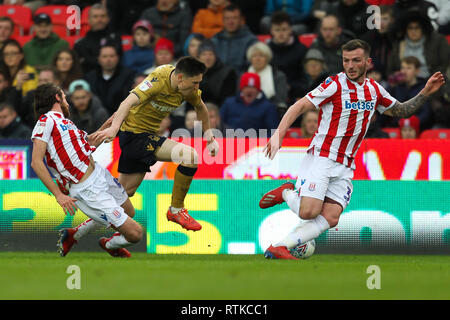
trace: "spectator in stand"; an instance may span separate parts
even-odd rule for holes
[[[147,9],[142,13],[141,18],[150,21],[152,24],[156,35],[169,39],[174,43],[174,52],[176,57],[181,56],[183,52],[183,45],[190,32],[192,24],[192,15],[189,7],[185,7],[181,5],[179,0],[158,0],[156,5]]]
[[[208,111],[210,126],[210,127],[213,131],[215,137],[225,137],[226,133],[226,128],[227,128],[222,121],[220,115],[219,107],[215,104],[210,102],[205,102],[206,108],[207,106]]]
[[[402,139],[415,139],[419,138],[420,130],[420,122],[419,118],[414,115],[409,118],[404,118],[399,120],[400,135]]]
[[[18,111],[21,106],[22,96],[21,97],[21,92],[10,86],[8,80],[8,76],[4,71],[0,71],[0,103],[7,103],[13,106],[16,111]]]
[[[312,19],[311,13],[313,2],[312,0],[266,0],[265,15],[261,20],[261,24],[260,29],[263,34],[268,34],[270,29],[271,23],[271,16],[276,12],[282,11],[288,14],[290,18],[292,24],[292,28],[297,35],[307,33],[311,31],[308,25],[309,25]]]
[[[450,85],[445,85],[443,92],[433,97],[430,102],[432,114],[433,114],[433,124],[432,129],[437,129],[450,128]]]
[[[390,138],[388,133],[382,130],[381,124],[379,120],[378,122],[379,117],[377,112],[375,112],[370,120],[369,128],[368,129],[365,137],[368,138],[381,138],[385,139],[386,138]]]
[[[135,88],[143,82],[147,76],[146,75],[142,73],[143,74],[139,74],[135,75],[133,83],[132,88]]]
[[[341,49],[342,45],[352,39],[347,33],[343,32],[338,19],[335,15],[327,15],[321,20],[319,36],[315,39],[310,48],[311,49],[317,49],[322,52],[328,72],[333,75],[342,71],[342,51]]]
[[[360,37],[368,31],[367,24],[369,16],[367,12],[367,5],[364,0],[340,0],[338,6],[334,9],[331,10],[327,13],[335,15],[339,18],[340,26],[344,29],[350,31],[358,38]]]
[[[111,31],[116,33],[120,35],[128,35],[133,26],[139,19],[143,11],[149,7],[156,5],[156,0],[107,0],[106,3],[108,14],[110,18],[110,23]]]
[[[272,52],[269,46],[262,42],[257,42],[248,48],[247,53],[247,58],[250,64],[250,65],[247,71],[249,72],[258,74],[260,78],[261,90],[264,94],[276,107],[281,119],[287,109],[289,87],[286,76],[283,72],[270,64],[272,59]]]
[[[261,90],[261,87],[259,75],[252,73],[245,73],[241,76],[240,83],[240,92],[235,96],[227,98],[220,109],[220,115],[225,125],[233,129],[241,129],[245,131],[250,130],[256,130],[256,135],[260,129],[270,130],[278,128],[279,118],[275,105],[266,98]],[[265,133],[270,135],[270,131]]]
[[[396,26],[401,30],[405,27],[401,23],[413,12],[420,12],[424,14],[430,21],[437,29],[438,10],[433,1],[425,0],[397,0],[393,6],[394,12],[394,17],[396,22]]]
[[[238,74],[245,70],[246,64],[246,53],[248,48],[254,43],[258,41],[257,37],[253,34],[245,24],[244,18],[239,7],[235,5],[231,4],[224,9],[223,16],[224,29],[212,37],[212,41],[214,42],[218,56],[222,62],[229,66],[231,66]]]
[[[210,38],[223,29],[223,9],[229,4],[229,0],[210,0],[207,8],[198,10],[194,17],[192,27],[192,32],[202,34],[205,38]]]
[[[247,26],[253,34],[262,34],[260,27],[260,22],[264,15],[265,10],[265,6],[264,4],[266,0],[231,0],[230,3],[236,5],[240,7],[242,17],[243,17]]]
[[[373,63],[375,69],[381,71],[383,79],[388,77],[387,72],[388,59],[391,54],[395,37],[393,30],[394,22],[393,11],[392,6],[380,6],[380,29],[376,28],[368,31],[361,38],[371,45],[371,56]]]
[[[443,34],[448,35],[450,35],[450,1],[446,0],[426,0],[429,2],[433,3],[436,7],[438,11],[438,17],[436,21],[436,22],[438,26],[438,31]]]
[[[0,103],[0,139],[6,139],[4,138],[15,139],[30,139],[32,130],[23,123],[15,110],[13,106],[7,103]]]
[[[196,33],[191,33],[187,38],[184,45],[183,52],[184,56],[190,56],[199,58],[198,57],[198,49],[200,45],[205,38],[202,34]]]
[[[19,43],[16,40],[10,39],[5,42],[3,47],[0,52],[2,59],[0,62],[0,69],[8,76],[8,82],[25,96],[29,91],[34,90],[37,86],[37,73],[35,68],[27,64],[25,59],[23,50]]]
[[[146,20],[139,20],[134,24],[132,29],[133,35],[133,46],[131,50],[125,51],[123,55],[122,64],[138,73],[141,73],[152,66],[154,62],[154,51],[153,47],[155,40],[153,29],[152,25]]]
[[[428,17],[419,12],[412,12],[402,21],[398,21],[403,28],[403,37],[394,43],[392,53],[389,58],[387,71],[389,75],[400,69],[402,57],[413,56],[418,58],[421,64],[421,71],[419,76],[426,78],[438,71],[445,73],[449,65],[449,60],[450,52],[449,45],[445,37],[434,30]]]
[[[56,54],[60,50],[69,48],[69,45],[67,41],[62,39],[56,34],[52,32],[53,28],[50,16],[45,13],[40,13],[33,18],[33,28],[35,35],[32,40],[31,40],[24,45],[23,49],[27,63],[32,66],[42,66],[51,64]]]
[[[402,58],[400,73],[393,77],[390,78],[390,85],[387,89],[390,94],[396,97],[397,100],[401,102],[407,101],[415,96],[425,87],[426,79],[419,76],[421,65],[419,60],[413,56]],[[425,103],[417,114],[418,117],[422,126],[422,130],[430,128],[432,124],[431,112],[429,102]],[[382,115],[381,118],[384,127],[395,127],[395,123],[400,119]]]
[[[199,46],[199,59],[206,65],[207,71],[203,76],[203,80],[200,84],[200,89],[202,92],[202,99],[206,102],[211,102],[217,105],[221,105],[227,97],[235,95],[238,81],[238,76],[232,68],[222,63],[220,59],[217,56],[214,44],[211,40],[206,40]]]
[[[53,66],[56,72],[56,76],[60,81],[60,86],[63,90],[67,91],[71,82],[75,80],[82,78],[83,74],[82,73],[81,68],[78,57],[75,51],[68,48],[61,50],[57,52],[53,60],[52,66]]]
[[[149,74],[153,72],[157,67],[162,65],[169,64],[175,65],[174,56],[174,46],[173,42],[165,38],[161,38],[156,42],[154,51],[155,55],[154,65],[148,69],[144,71],[144,74]]]
[[[103,105],[111,116],[116,111],[120,104],[128,95],[134,80],[135,71],[119,65],[119,55],[115,46],[111,45],[106,45],[101,47],[98,58],[98,62],[101,67],[93,70],[85,75],[85,80],[89,83],[92,94],[93,93],[99,97]]]
[[[313,137],[318,129],[318,125],[319,111],[316,109],[306,111],[302,116],[301,125],[301,131],[302,133],[301,138],[309,139]]]
[[[108,112],[102,105],[100,100],[92,95],[89,84],[85,80],[76,80],[71,83],[68,91],[70,99],[72,103],[71,108],[71,119],[79,129],[91,133],[95,132],[109,117]]]
[[[32,129],[35,126],[37,119],[35,119],[34,106],[34,95],[36,90],[35,89],[28,92],[24,98],[23,96],[22,102],[20,106],[17,110],[19,115],[24,123],[25,124]],[[38,80],[37,86],[44,84],[51,83],[60,86],[60,81],[58,77],[54,68],[49,66],[39,67]]]
[[[158,136],[162,136],[168,138],[170,135],[170,129],[171,123],[170,116],[168,115],[161,121],[159,130],[158,135]]]
[[[14,29],[14,23],[12,19],[10,17],[6,16],[2,16],[1,18],[0,16],[0,50],[3,46],[3,43],[9,39],[13,33]]]
[[[122,54],[122,42],[120,36],[109,29],[109,16],[106,7],[99,3],[90,6],[88,18],[88,22],[90,29],[85,36],[75,43],[74,48],[80,58],[80,61],[84,75],[98,67],[98,62],[97,58],[99,55],[100,48],[106,44],[114,46],[119,56]]]
[[[275,12],[271,18],[271,25],[270,32],[272,37],[268,44],[273,53],[272,64],[284,73],[291,88],[288,97],[293,98],[294,89],[300,85],[300,80],[303,76],[304,73],[302,63],[307,51],[307,48],[299,42],[298,37],[292,30],[290,17],[286,12]]]
[[[302,97],[315,88],[329,76],[329,74],[326,69],[325,62],[323,55],[318,49],[310,49],[307,53],[303,63],[305,73],[299,85],[294,92],[295,101]]]

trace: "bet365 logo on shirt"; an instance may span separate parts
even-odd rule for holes
[[[345,109],[361,110],[365,110],[370,111],[374,109],[375,105],[376,104],[372,101],[361,101],[353,102],[345,101]]]

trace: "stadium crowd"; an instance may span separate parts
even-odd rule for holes
[[[275,129],[288,107],[331,75],[342,72],[341,45],[354,38],[364,39],[371,45],[373,64],[367,75],[383,85],[394,97],[403,102],[416,95],[424,86],[428,77],[438,70],[450,76],[450,1],[446,0],[254,0],[105,0],[101,1],[85,0],[72,1],[56,0],[4,0],[0,8],[0,138],[29,138],[35,122],[33,110],[33,93],[38,85],[49,82],[57,84],[65,90],[70,104],[73,121],[82,130],[93,132],[113,113],[132,88],[138,85],[159,65],[174,64],[180,56],[192,55],[205,63],[207,69],[200,87],[203,99],[208,107],[212,126],[224,132],[226,128],[259,129]],[[383,116],[373,118],[366,138],[390,138],[389,132],[396,129],[403,138],[418,138],[423,130],[450,128],[450,86],[446,85],[415,116],[402,121]],[[168,135],[178,127],[193,130],[196,116],[189,104],[185,103],[161,123],[161,135]],[[291,137],[310,138],[317,128],[318,112],[309,112],[293,124],[300,129]],[[58,19],[61,9],[60,5],[78,5],[81,13],[79,28],[71,28],[66,17],[62,25]],[[30,14],[29,25],[24,20],[25,14],[17,9],[11,11],[10,5],[20,6]],[[379,5],[379,12],[367,10],[369,5]]]

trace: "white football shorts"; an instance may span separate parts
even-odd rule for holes
[[[327,197],[340,203],[344,210],[350,201],[351,196],[353,189],[352,179],[354,174],[352,169],[344,165],[325,157],[318,156],[308,152],[301,163],[298,178],[296,183],[296,187],[299,191],[300,196],[310,197],[323,200]]]
[[[100,164],[96,163],[94,170],[86,180],[80,183],[71,185],[69,189],[69,195],[73,198],[77,199],[76,204],[81,211],[94,220],[108,227],[111,225],[115,227],[119,227],[125,222],[128,217],[121,205],[128,199],[127,193],[117,179],[113,177],[107,169],[103,168]]]

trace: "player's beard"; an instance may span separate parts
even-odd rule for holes
[[[66,118],[70,118],[70,115],[69,106],[66,102],[62,101],[64,102],[61,102],[61,108],[63,112],[64,117]]]
[[[352,81],[357,82],[358,79],[360,79],[360,77],[364,76],[364,78],[367,70],[367,69],[368,68],[364,67],[358,71],[360,71],[361,72],[357,72],[357,75],[353,77],[350,77],[349,73],[347,71],[346,74],[347,78]]]

